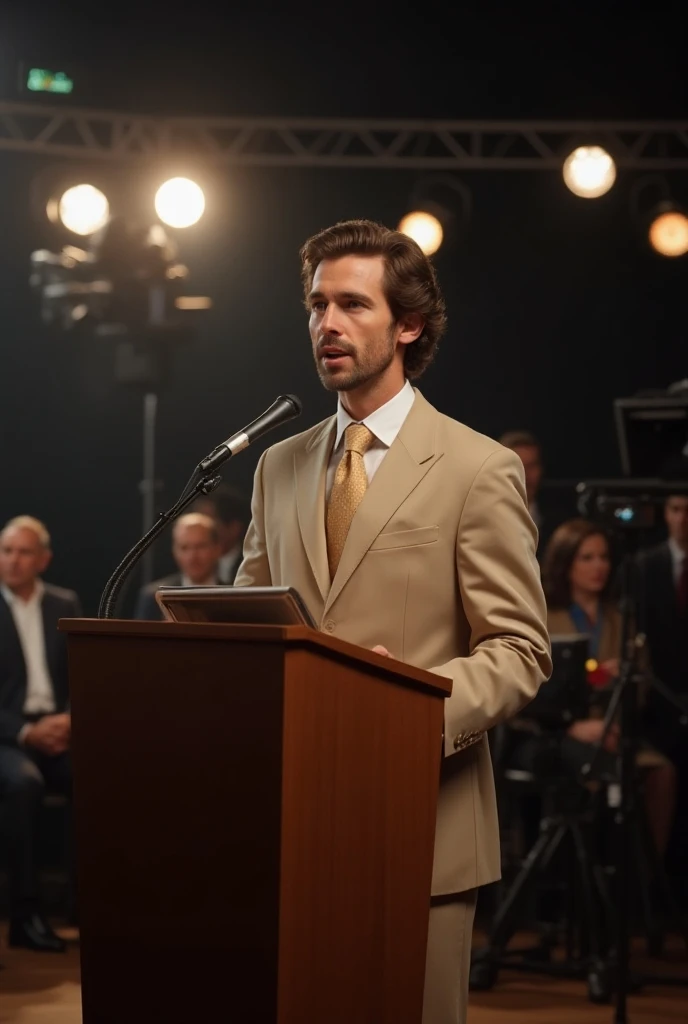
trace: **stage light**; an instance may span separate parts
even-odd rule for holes
[[[685,255],[688,251],[688,218],[682,211],[670,204],[664,204],[659,209],[651,222],[648,233],[651,246],[657,253],[669,257],[679,257]]]
[[[210,309],[212,306],[212,299],[207,296],[178,296],[175,300],[175,308],[182,310],[195,310]]]
[[[565,184],[576,195],[586,198],[598,198],[610,190],[616,178],[616,167],[613,159],[609,153],[600,146],[581,146],[574,150],[566,159],[563,166],[563,176]]]
[[[109,204],[106,196],[93,185],[83,183],[68,188],[59,199],[51,199],[47,205],[47,216],[54,222],[61,222],[69,231],[82,236],[90,235],[102,228],[107,223],[109,216]]]
[[[198,184],[187,178],[178,177],[170,179],[160,186],[155,197],[155,210],[161,221],[171,227],[176,228],[185,228],[197,223],[203,214],[205,207],[205,199],[203,191]]]
[[[443,241],[444,233],[442,225],[437,217],[430,213],[422,211],[414,211],[404,216],[398,226],[398,230],[414,240],[428,257],[438,251]]]

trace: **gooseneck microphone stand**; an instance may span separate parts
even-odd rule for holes
[[[202,477],[196,484],[193,478],[176,503],[166,512],[162,512],[151,528],[147,532],[130,550],[114,571],[107,583],[101,597],[98,614],[98,618],[105,619],[114,618],[118,597],[127,578],[139,560],[157,538],[183,511],[191,503],[201,494],[209,494],[218,486],[222,479],[220,475]]]
[[[176,503],[166,512],[161,513],[155,523],[125,556],[108,581],[101,597],[98,617],[104,619],[114,618],[118,597],[125,582],[134,567],[153,542],[164,530],[198,495],[211,493],[223,479],[216,472],[227,461],[269,431],[300,415],[302,405],[297,395],[280,395],[268,409],[240,431],[232,435],[199,463]]]

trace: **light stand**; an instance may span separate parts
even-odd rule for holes
[[[142,532],[147,533],[154,523],[156,498],[162,483],[156,479],[156,427],[160,387],[168,372],[173,346],[191,339],[190,325],[179,313],[177,304],[182,298],[182,285],[187,275],[186,268],[176,261],[176,249],[159,224],[144,230],[133,227],[121,217],[113,217],[103,229],[91,238],[89,251],[66,245],[60,253],[38,250],[32,254],[31,285],[40,293],[43,319],[48,324],[56,323],[65,331],[90,330],[95,336],[115,342],[115,379],[120,383],[134,385],[143,390],[142,447],[142,478],[139,483],[142,505]],[[142,584],[148,584],[154,577],[153,549],[147,547],[142,562]],[[189,308],[209,308],[211,302],[195,300]]]
[[[148,391],[144,396],[143,407],[143,477],[140,484],[143,506],[142,529],[145,534],[153,525],[155,514],[155,498],[160,485],[156,478],[155,472],[156,466],[156,424],[158,400],[157,394]],[[141,580],[143,587],[151,582],[154,576],[153,551],[150,547],[145,553],[142,559],[141,574]]]

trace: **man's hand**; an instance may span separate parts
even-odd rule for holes
[[[53,715],[47,715],[29,728],[24,736],[23,743],[49,756],[56,756],[63,753],[69,749],[71,734],[71,718],[69,714],[64,713]]]
[[[390,653],[383,645],[377,645],[371,649],[373,652],[385,657],[393,657]]]
[[[620,658],[612,658],[603,662],[601,667],[607,671],[613,678],[618,678],[620,670]]]
[[[584,743],[595,744],[600,743],[604,730],[604,723],[602,719],[587,719],[574,722],[568,729],[568,735],[577,740]],[[616,752],[618,747],[619,731],[617,724],[612,723],[605,738],[604,749],[612,753]]]

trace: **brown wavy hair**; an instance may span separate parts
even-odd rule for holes
[[[569,576],[572,565],[583,542],[591,536],[602,536],[607,543],[611,559],[611,547],[608,535],[600,526],[584,518],[575,518],[565,522],[556,529],[548,542],[543,561],[542,579],[549,610],[566,609],[571,605],[571,588]],[[609,600],[612,577],[611,571],[609,579],[600,597],[601,601]]]
[[[406,375],[410,380],[420,377],[434,359],[440,339],[446,328],[445,304],[439,286],[435,270],[430,260],[410,237],[369,220],[348,220],[321,231],[307,240],[300,252],[304,293],[307,302],[317,266],[325,259],[337,259],[346,255],[383,256],[385,263],[383,285],[384,293],[395,321],[410,313],[418,313],[425,324],[421,335],[413,342],[405,346],[404,365]]]

